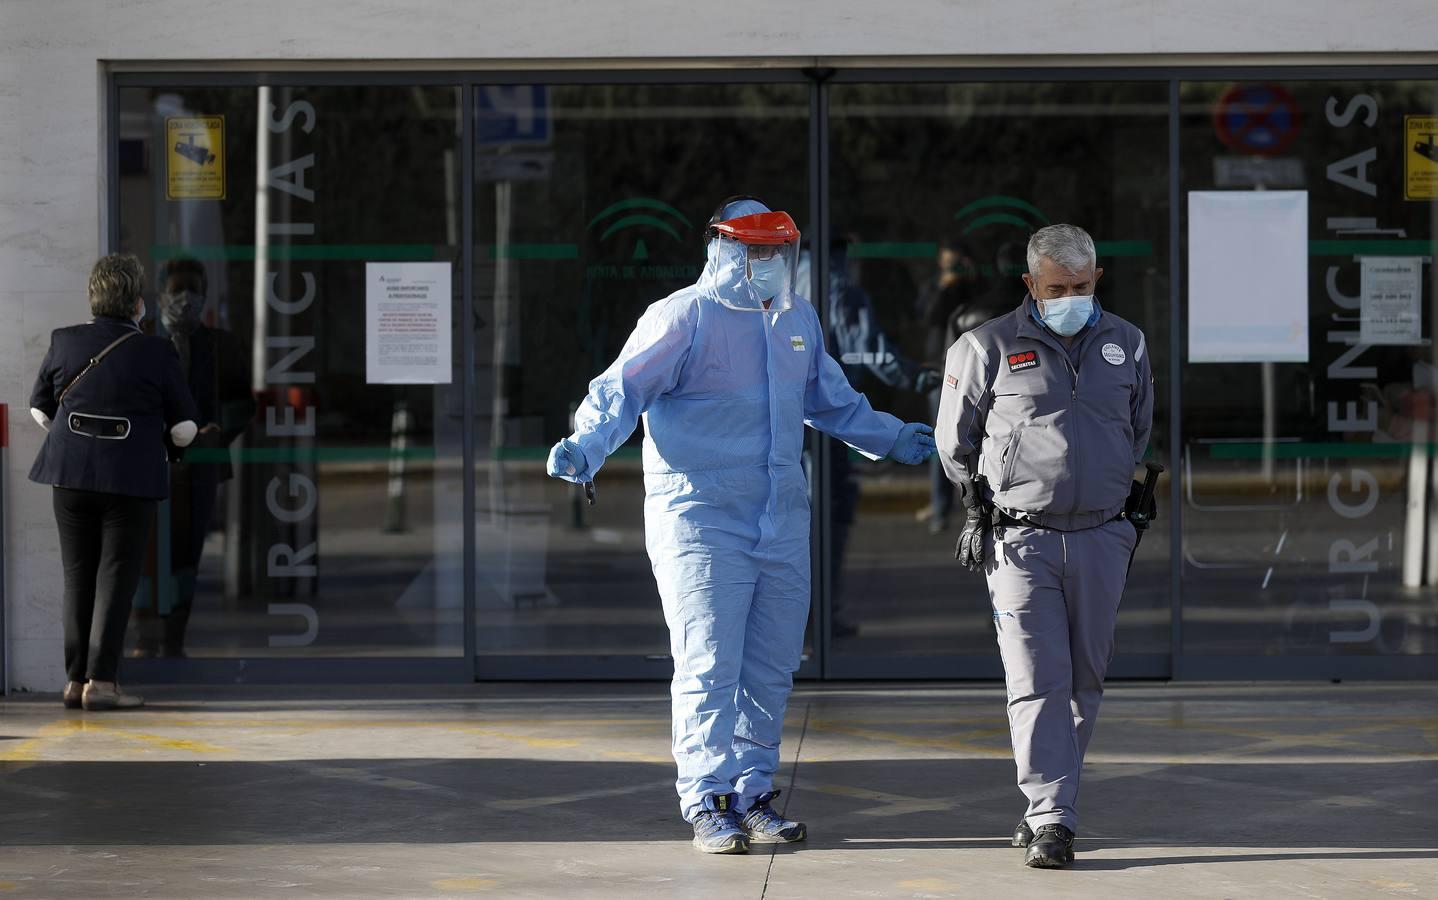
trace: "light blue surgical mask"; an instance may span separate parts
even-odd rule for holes
[[[1085,295],[1043,300],[1041,316],[1044,323],[1049,329],[1062,336],[1069,337],[1077,334],[1087,323],[1092,314],[1094,295]]]
[[[777,255],[770,260],[749,259],[749,280],[760,300],[768,300],[779,296],[786,286],[787,274],[787,265],[782,255]]]

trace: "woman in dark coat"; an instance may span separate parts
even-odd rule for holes
[[[31,397],[31,415],[48,432],[29,476],[32,481],[51,485],[64,569],[64,649],[68,681],[63,696],[65,707],[98,710],[140,706],[144,701],[117,688],[117,671],[132,601],[143,570],[145,551],[157,501],[168,495],[168,461],[171,449],[187,446],[197,433],[195,406],[173,346],[166,339],[142,335],[137,324],[145,315],[142,266],[134,256],[113,254],[95,263],[87,286],[93,321],[54,331]]]

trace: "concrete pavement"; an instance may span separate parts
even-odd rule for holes
[[[1120,685],[1111,687],[1085,776],[1077,863],[1064,873],[1026,870],[1006,837],[1023,806],[1014,781],[1000,686],[804,686],[790,709],[780,803],[810,824],[811,841],[736,858],[703,857],[691,850],[673,798],[666,695],[663,685],[550,684],[404,690],[317,688],[301,699],[293,689],[187,690],[152,696],[146,711],[108,714],[66,712],[51,698],[0,704],[0,896],[73,898],[468,897],[1030,897],[1438,897],[1438,698],[1433,685]]]

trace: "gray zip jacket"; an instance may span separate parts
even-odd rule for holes
[[[1033,319],[1034,301],[1027,296],[1018,308],[963,334],[949,349],[935,432],[940,459],[951,482],[970,478],[973,460],[988,482],[987,494],[997,508],[1045,527],[1069,531],[1097,526],[1117,516],[1127,500],[1135,470],[1147,448],[1152,422],[1153,382],[1145,338],[1137,327],[1110,312],[1101,312],[1097,322],[1079,334],[1071,358],[1061,339]]]

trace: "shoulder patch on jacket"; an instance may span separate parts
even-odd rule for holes
[[[954,375],[950,374],[945,376],[945,384],[947,387],[957,389],[958,385],[958,380]]]
[[[1018,372],[1038,367],[1040,363],[1036,353],[1031,350],[1007,354],[1007,360],[1010,372]]]

